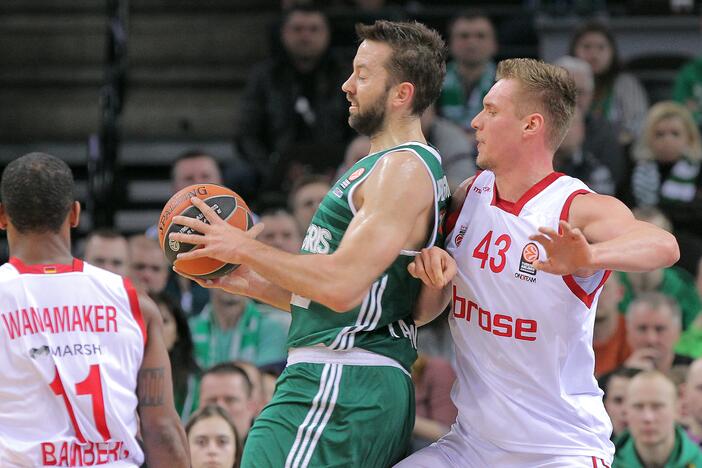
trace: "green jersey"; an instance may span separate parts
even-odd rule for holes
[[[344,313],[338,313],[323,305],[294,294],[291,301],[292,320],[288,338],[288,347],[297,348],[322,344],[334,350],[344,350],[359,348],[394,359],[408,371],[416,358],[416,330],[411,313],[421,285],[420,281],[411,277],[407,271],[407,266],[417,252],[403,250],[374,283],[360,305]],[[354,191],[374,169],[380,159],[399,151],[410,151],[422,160],[432,180],[434,189],[434,207],[433,226],[425,247],[437,244],[442,218],[446,208],[450,192],[446,178],[442,172],[440,155],[432,148],[423,144],[411,142],[366,156],[350,168],[332,187],[322,201],[309,226],[301,249],[302,253],[330,254],[336,251],[356,211],[352,201]]]

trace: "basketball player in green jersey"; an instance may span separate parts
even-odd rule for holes
[[[379,21],[373,25],[356,27],[361,42],[354,60],[354,71],[342,87],[350,103],[350,126],[371,138],[371,153],[353,166],[333,185],[313,217],[299,256],[284,252],[254,240],[260,226],[244,232],[227,224],[203,203],[193,199],[193,203],[204,212],[210,224],[179,216],[173,221],[193,228],[203,235],[173,234],[171,240],[203,245],[180,258],[212,257],[242,266],[227,277],[200,284],[254,297],[291,312],[288,365],[278,381],[273,399],[257,419],[246,441],[242,467],[362,466],[383,468],[400,460],[407,449],[414,422],[414,392],[409,370],[416,357],[416,330],[411,314],[421,284],[407,273],[407,266],[417,251],[435,244],[449,191],[438,153],[427,145],[420,126],[420,114],[438,97],[444,74],[445,45],[437,33],[420,24]]]

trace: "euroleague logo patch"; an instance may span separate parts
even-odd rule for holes
[[[537,270],[533,267],[532,262],[539,260],[539,250],[537,245],[533,242],[527,244],[522,250],[520,263],[519,270],[520,272],[532,275],[536,275]]]

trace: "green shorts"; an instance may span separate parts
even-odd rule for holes
[[[368,366],[333,364],[315,364],[302,362],[287,367],[279,378],[273,398],[256,420],[247,438],[241,468],[362,467],[366,468],[391,466],[407,455],[415,418],[414,388],[411,379],[403,370],[389,366]]]

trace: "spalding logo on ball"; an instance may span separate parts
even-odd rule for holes
[[[191,228],[173,223],[173,217],[180,215],[198,219],[206,223],[209,223],[199,209],[192,205],[190,199],[196,197],[201,199],[229,224],[243,230],[249,230],[253,225],[253,219],[250,210],[242,198],[233,191],[225,187],[214,184],[196,184],[184,188],[172,196],[163,209],[160,216],[158,225],[159,243],[168,261],[180,271],[194,277],[205,279],[212,279],[226,275],[235,269],[238,265],[226,263],[207,257],[188,260],[179,260],[175,257],[180,253],[184,253],[198,247],[192,244],[182,243],[170,239],[170,234],[177,232],[188,234],[197,233]]]

